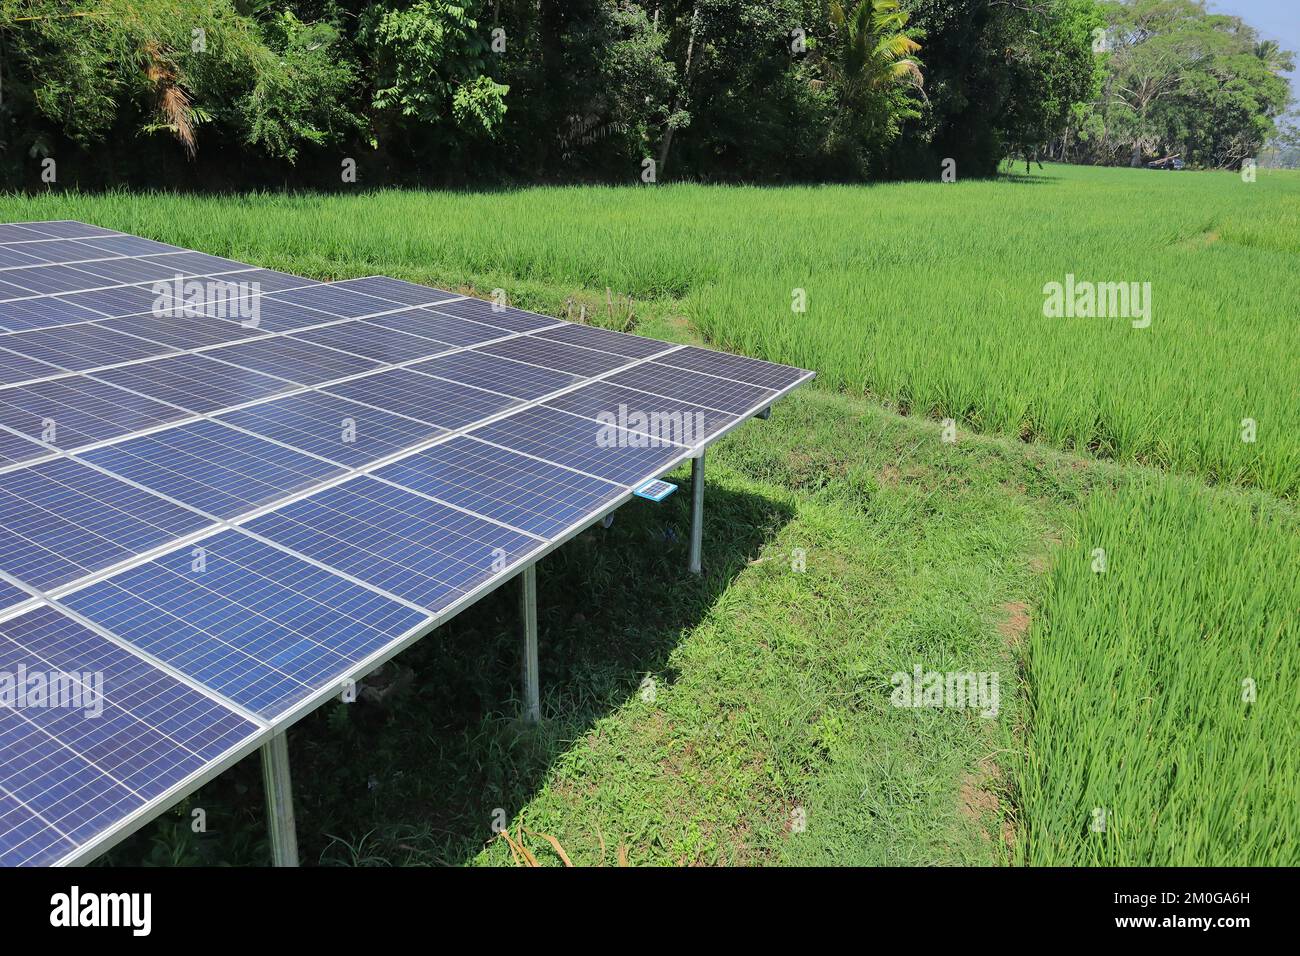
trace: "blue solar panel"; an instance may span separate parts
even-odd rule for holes
[[[31,291],[13,283],[0,280],[0,299],[5,301],[19,299],[28,298],[32,296]]]
[[[19,253],[36,264],[56,264],[109,258],[118,254],[73,240],[48,240],[15,244],[4,249],[7,254]],[[26,263],[12,263],[21,265]]]
[[[66,376],[59,379],[0,390],[0,424],[59,448],[70,450],[87,444],[154,427],[184,417],[186,413],[178,409],[83,376]]]
[[[4,282],[25,291],[19,294],[26,296],[65,292],[111,284],[111,282],[93,274],[71,266],[59,265],[45,265],[26,268],[10,269],[0,274]]]
[[[544,402],[544,406],[558,409],[589,418],[613,422],[632,431],[664,438],[688,446],[696,446],[741,417],[737,414],[701,407],[676,399],[652,395],[600,380]]]
[[[558,320],[508,307],[494,307],[494,304],[483,300],[470,298],[438,305],[434,310],[458,318],[473,320],[514,332],[526,332],[540,329],[557,324]]]
[[[294,385],[286,381],[212,360],[202,355],[183,355],[96,372],[93,377],[181,407],[194,412],[204,413],[245,403],[293,389]]]
[[[36,231],[34,227],[37,223],[33,222],[22,222],[18,223],[7,223],[0,226],[0,242],[7,243],[23,241],[29,241],[51,237]]]
[[[360,662],[426,619],[422,613],[234,530],[228,530],[67,596],[63,603],[133,645],[263,717],[274,719],[313,693],[336,684]]]
[[[273,298],[292,304],[316,309],[337,317],[354,318],[371,314],[394,311],[401,308],[400,304],[328,284],[302,289],[275,293]]]
[[[212,516],[226,519],[291,495],[344,470],[338,466],[205,419],[130,439],[80,454],[84,460]]]
[[[548,539],[558,537],[564,530],[588,516],[605,508],[624,493],[623,487],[462,436],[397,461],[374,472],[376,476]]]
[[[6,581],[0,579],[0,610],[6,610],[24,602],[31,597],[27,592]],[[0,845],[4,840],[0,839]]]
[[[673,460],[682,456],[686,449],[627,432],[613,425],[600,423],[544,407],[525,408],[494,423],[473,429],[469,434],[495,444],[621,484],[636,484],[665,470]]]
[[[404,415],[432,424],[454,430],[518,404],[516,399],[400,369],[396,369],[326,387],[329,393]]]
[[[182,315],[228,321],[246,326],[250,331],[267,332],[288,332],[338,321],[338,317],[315,310],[290,304],[264,294],[247,303],[237,300],[233,303],[228,300],[182,310]]]
[[[506,330],[440,314],[427,309],[410,309],[390,314],[372,317],[364,320],[367,325],[374,325],[419,336],[451,346],[466,346],[478,344],[513,334]]]
[[[56,221],[38,221],[14,225],[7,228],[33,232],[36,238],[81,238],[114,236],[119,234],[112,230],[90,224],[69,220],[60,220]]]
[[[632,360],[625,356],[544,340],[532,335],[489,344],[478,347],[476,351],[581,376],[599,375],[628,364]]]
[[[536,333],[536,337],[584,347],[634,358],[645,358],[665,351],[672,346],[661,341],[590,326],[567,323],[561,326]]]
[[[368,357],[384,364],[395,364],[434,354],[448,347],[428,339],[357,320],[296,333],[294,338]]]
[[[79,371],[163,355],[175,351],[167,346],[146,341],[92,324],[83,324],[64,328],[36,330],[9,334],[2,339],[4,347],[22,355],[71,371]]]
[[[409,366],[410,370],[528,400],[533,400],[569,387],[583,381],[582,377],[509,360],[471,350],[447,355]]]
[[[38,265],[45,261],[37,256],[24,253],[21,250],[30,244],[24,243],[5,246],[0,246],[0,269],[22,266]]]
[[[60,833],[53,830],[33,812],[25,807],[16,799],[0,790],[0,866],[13,867],[25,865],[32,866],[52,864],[74,849],[74,844]]]
[[[395,303],[415,306],[431,304],[457,298],[457,294],[434,288],[387,277],[377,276],[330,283],[332,287],[359,292],[391,301]]]
[[[359,374],[379,368],[381,364],[369,358],[347,354],[311,343],[288,338],[273,337],[212,349],[204,353],[207,357],[282,378],[300,385],[311,385]]]
[[[80,240],[85,245],[102,250],[106,253],[127,256],[139,256],[184,251],[181,247],[135,236],[122,235]]]
[[[77,269],[102,279],[101,285],[113,283],[149,283],[171,280],[180,275],[194,275],[234,269],[252,268],[240,263],[202,264],[201,269],[196,262],[194,268],[186,267],[188,253],[177,253],[151,258],[125,258],[78,264]]]
[[[18,355],[0,351],[0,384],[8,384],[36,380],[64,374],[62,370],[43,362]]]
[[[606,381],[639,391],[673,397],[707,408],[738,414],[761,408],[773,400],[775,393],[767,389],[709,375],[671,367],[654,362],[647,362],[608,377]]]
[[[133,260],[143,266],[162,266],[169,277],[178,274],[194,276],[225,274],[253,269],[249,264],[225,258],[192,251],[180,253],[157,255],[138,258]]]
[[[436,613],[539,546],[540,541],[363,475],[255,519],[246,525],[247,530]]]
[[[0,431],[0,467],[49,455],[51,451],[32,441],[9,432]],[[0,400],[5,397],[9,390],[0,390]]]
[[[222,343],[230,343],[263,336],[269,333],[260,329],[246,328],[237,322],[191,315],[156,317],[148,315],[103,320],[99,323],[102,327],[130,334],[181,349],[194,349]]]
[[[44,297],[0,303],[0,331],[20,331],[96,320],[104,317],[103,313],[66,301],[58,297]]]
[[[26,468],[0,474],[0,570],[29,585],[46,591],[140,554],[211,524],[211,520],[69,459],[55,459]]]
[[[322,285],[319,281],[269,269],[253,269],[230,276],[229,279],[238,283],[254,285],[260,294],[268,294],[273,292]]]
[[[5,243],[27,241],[38,239],[51,238],[45,234],[23,224],[2,224],[0,228],[0,242]]]
[[[658,360],[661,364],[722,377],[751,385],[774,390],[781,390],[806,378],[809,373],[805,370],[752,358],[691,346],[677,350]]]
[[[159,306],[160,294],[149,284],[122,285],[90,291],[70,292],[49,301],[57,301],[79,309],[93,310],[95,319],[145,313],[167,314],[170,310]],[[9,304],[19,306],[33,306],[47,300],[29,300]]]
[[[266,402],[220,416],[219,420],[337,462],[348,467],[359,467],[428,440],[446,430],[323,393],[311,391]]]
[[[0,805],[5,825],[18,830],[0,835],[0,861],[7,865],[49,864],[205,768],[257,732],[256,725],[47,606],[34,609],[0,625],[0,671],[55,676],[63,690],[42,706],[0,709],[0,748],[6,756],[0,771],[0,792],[14,802]],[[27,809],[30,818],[16,812],[14,805]]]

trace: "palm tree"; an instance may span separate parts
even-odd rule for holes
[[[903,82],[909,82],[918,89],[922,88],[923,79],[919,66],[910,56],[920,50],[920,45],[904,32],[908,18],[907,12],[901,9],[898,0],[861,0],[849,11],[839,2],[830,3],[830,20],[839,41],[839,56],[830,64],[833,77],[851,99],[860,93]]]

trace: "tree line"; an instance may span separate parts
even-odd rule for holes
[[[1193,165],[1231,167],[1285,136],[1277,124],[1288,108],[1291,56],[1237,18],[1211,14],[1195,0],[362,0],[0,0],[0,177],[9,188],[50,184],[231,188],[284,185],[323,188],[345,183],[447,185],[530,182],[811,181],[988,176],[1007,158],[1122,164],[1176,152]]]

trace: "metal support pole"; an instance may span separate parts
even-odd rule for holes
[[[520,575],[520,612],[523,626],[522,671],[524,694],[524,718],[529,723],[537,723],[540,717],[536,569],[535,563],[524,568]]]
[[[290,766],[286,734],[280,731],[261,747],[264,786],[273,865],[277,867],[297,867],[299,863],[291,785]]]
[[[702,573],[702,544],[703,522],[704,480],[704,457],[705,453],[702,449],[698,456],[692,460],[692,516],[689,558],[689,569],[691,573],[698,574]]]

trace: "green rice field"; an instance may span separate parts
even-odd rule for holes
[[[818,380],[710,452],[704,579],[683,573],[689,496],[627,506],[611,530],[592,529],[544,561],[540,570],[544,723],[535,731],[518,723],[513,603],[504,589],[398,659],[410,685],[387,706],[332,704],[291,731],[303,857],[324,864],[515,864],[527,859],[497,834],[501,819],[541,863],[561,862],[549,835],[576,864],[763,864],[1294,865],[1300,862],[1300,585],[1300,174],[1262,170],[1253,184],[1231,174],[1047,166],[985,182],[769,189],[707,186],[542,188],[480,193],[383,191],[352,195],[60,194],[0,197],[3,221],[69,217],[320,279],[385,274],[486,295],[500,287],[519,307],[814,368]],[[110,854],[112,862],[261,862],[265,853],[256,760],[246,761]],[[993,720],[967,710],[894,707],[890,675],[916,668],[1000,673],[1001,707]],[[1149,316],[1048,317],[1045,284],[1081,281],[1149,284]],[[203,835],[185,825],[196,804],[216,823]]]

